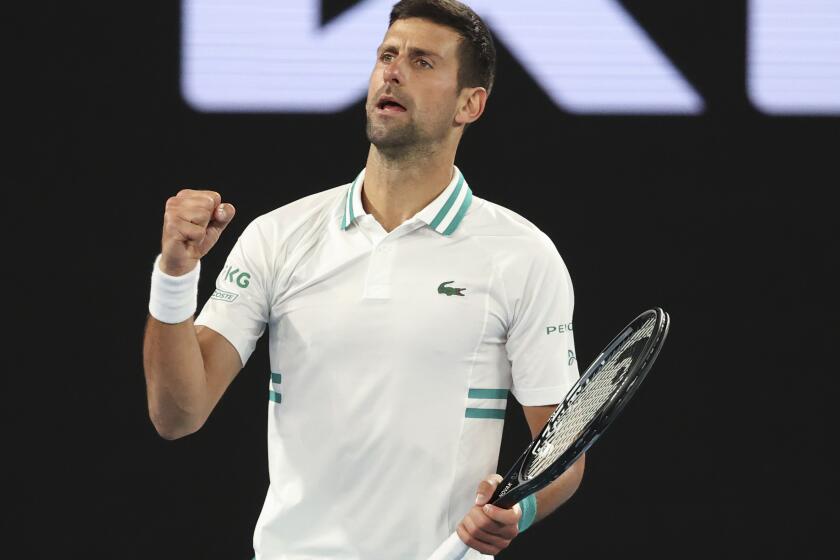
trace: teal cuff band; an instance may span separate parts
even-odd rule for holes
[[[532,494],[519,502],[519,505],[522,511],[522,515],[518,524],[519,532],[523,532],[532,525],[536,517],[537,509],[536,497]]]

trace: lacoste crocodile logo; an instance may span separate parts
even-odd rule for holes
[[[467,288],[460,288],[450,287],[446,285],[453,283],[455,281],[448,281],[441,283],[438,287],[437,292],[440,294],[444,294],[448,296],[454,296],[452,295],[462,296],[466,295],[462,292]]]

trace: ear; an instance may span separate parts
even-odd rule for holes
[[[459,96],[459,102],[457,111],[454,120],[457,125],[464,125],[474,122],[479,119],[484,112],[488,96],[486,89],[482,87],[476,87],[472,88],[463,88]]]

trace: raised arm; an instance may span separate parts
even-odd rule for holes
[[[220,194],[210,191],[183,190],[167,201],[163,227],[161,255],[156,263],[158,278],[168,289],[163,298],[154,296],[163,292],[153,286],[153,295],[143,343],[143,358],[150,418],[159,434],[166,439],[175,439],[195,432],[202,426],[228,386],[242,367],[239,354],[229,341],[211,329],[193,325],[194,303],[186,318],[181,318],[183,311],[169,311],[179,308],[184,299],[183,295],[173,296],[169,292],[185,293],[179,285],[197,283],[199,261],[217,242],[221,233],[234,216],[235,210],[230,203],[222,203]],[[195,300],[194,292],[190,297]]]

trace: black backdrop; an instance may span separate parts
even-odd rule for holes
[[[810,556],[829,536],[832,434],[828,423],[837,367],[829,352],[838,334],[835,299],[838,220],[828,198],[837,185],[838,117],[765,117],[751,106],[745,92],[745,1],[622,2],[706,100],[705,114],[693,117],[575,116],[558,110],[500,44],[499,79],[486,116],[466,135],[457,159],[476,194],[524,214],[552,238],[570,268],[576,291],[575,327],[578,355],[586,362],[615,331],[644,308],[661,305],[672,314],[671,337],[650,377],[620,421],[590,454],[583,486],[567,505],[519,539],[499,558],[528,558],[552,546],[551,557],[620,553],[658,558]],[[140,353],[151,265],[158,250],[164,200],[182,187],[212,188],[237,205],[237,217],[203,266],[218,271],[235,239],[252,218],[294,199],[350,180],[365,162],[363,103],[336,115],[200,114],[188,108],[179,94],[179,3],[41,5],[12,57],[24,66],[24,98],[12,110],[12,124],[21,124],[9,164],[25,163],[9,180],[17,225],[7,233],[15,264],[6,276],[14,317],[3,386],[11,503],[4,509],[4,530],[30,557],[250,559],[251,534],[267,487],[265,387],[269,369],[264,340],[200,433],[171,443],[158,438],[148,418]],[[520,409],[511,405],[499,467],[511,464],[527,437]],[[422,500],[422,488],[405,488],[395,501]],[[202,300],[210,294],[214,272],[201,279]],[[333,2],[326,13],[337,13],[345,3]]]

